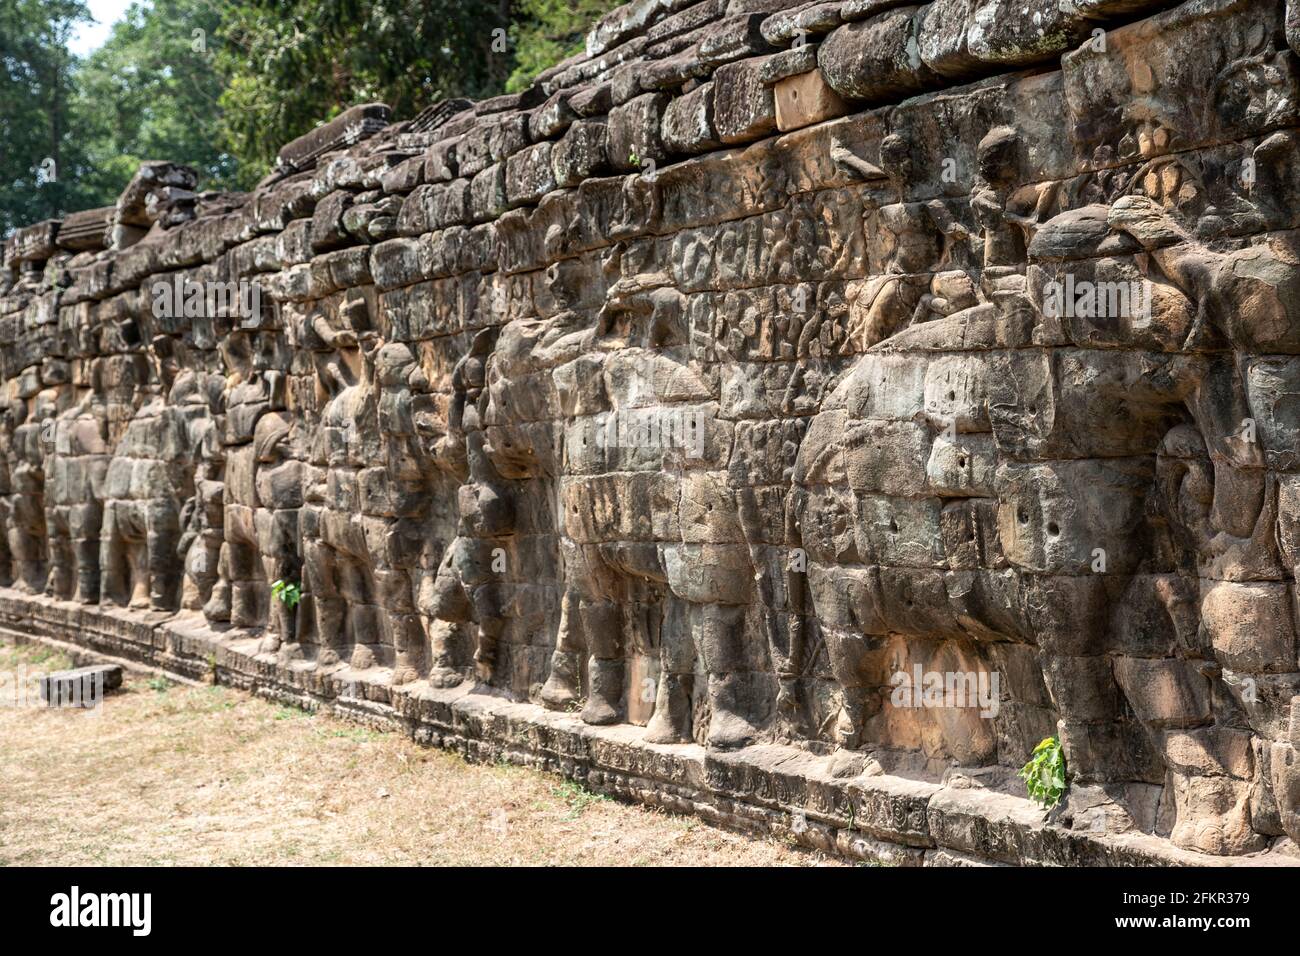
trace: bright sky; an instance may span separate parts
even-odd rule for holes
[[[100,46],[106,41],[115,22],[120,19],[133,0],[87,0],[87,5],[96,22],[81,24],[69,44],[70,51],[79,56],[84,56]]]

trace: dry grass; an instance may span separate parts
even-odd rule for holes
[[[193,687],[128,675],[124,689],[108,698],[98,718],[67,710],[0,708],[0,865],[292,865],[296,864],[551,865],[807,865],[836,862],[774,841],[746,838],[693,820],[614,802],[554,776],[507,766],[475,766],[451,754],[418,746],[399,734],[373,732],[331,717],[305,714],[224,687]],[[40,646],[0,645],[0,670],[63,668],[68,663]]]

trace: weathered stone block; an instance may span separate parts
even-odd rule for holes
[[[814,70],[778,80],[773,89],[777,127],[782,132],[787,132],[843,115],[850,111],[848,105],[826,82],[819,70]]]
[[[845,24],[832,32],[819,47],[817,55],[819,67],[827,83],[840,95],[848,99],[877,102],[922,91],[938,84],[940,78],[923,60],[919,51],[919,22],[926,8],[912,6],[895,9],[870,20]]]

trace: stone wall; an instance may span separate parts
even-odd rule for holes
[[[918,6],[887,0],[638,0],[594,27],[585,54],[550,69],[524,94],[439,104],[396,124],[382,104],[358,106],[283,148],[276,169],[249,195],[203,193],[192,169],[166,161],[144,164],[115,206],[21,229],[6,241],[0,280],[0,619],[11,628],[192,674],[203,672],[332,707],[350,687],[426,740],[518,756],[678,810],[726,806],[729,822],[812,813],[838,850],[911,862],[1187,862],[1198,853],[1300,860],[1300,674],[1296,572],[1300,559],[1300,109],[1300,15],[1277,0],[939,0]],[[1015,775],[1038,740],[1057,733],[1072,783],[1064,804],[1044,821]],[[635,752],[645,769],[610,764],[607,746]],[[902,804],[872,805],[861,793],[894,793]]]

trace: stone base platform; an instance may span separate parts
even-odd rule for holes
[[[258,653],[259,638],[238,630],[215,632],[198,616],[96,608],[0,589],[0,634],[21,641],[36,641],[70,651],[79,662],[111,661],[133,669],[152,668],[182,680],[220,683],[310,710],[321,710],[380,729],[400,730],[420,742],[455,751],[472,761],[504,761],[562,775],[610,796],[696,816],[715,825],[792,840],[797,844],[856,859],[898,866],[1009,865],[1120,866],[1175,865],[1298,865],[1300,859],[1274,853],[1230,858],[1188,852],[1159,837],[1140,833],[1103,834],[1074,831],[1050,821],[1028,799],[963,783],[947,784],[886,774],[837,776],[835,758],[781,745],[754,746],[735,753],[712,753],[695,744],[660,745],[644,742],[641,727],[591,727],[574,717],[505,698],[478,684],[440,690],[420,681],[392,688],[387,670],[352,671],[344,666],[325,672],[310,664],[283,665],[272,656]]]

